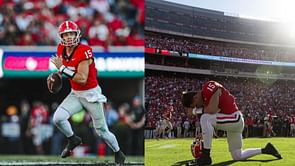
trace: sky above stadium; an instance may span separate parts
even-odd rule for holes
[[[273,20],[278,21],[291,22],[295,23],[295,9],[294,11],[295,4],[295,0],[164,0],[166,1],[197,7],[208,9],[216,10],[218,11],[222,11],[233,16],[237,16],[247,18],[257,19],[264,20]]]

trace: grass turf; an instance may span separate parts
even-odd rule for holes
[[[40,156],[34,155],[0,155],[0,165],[52,165],[113,165],[115,159],[111,156],[107,157],[95,157],[97,156],[90,157],[86,157],[78,158],[70,157],[63,159],[58,156],[44,156],[38,155]],[[127,156],[126,162],[125,160],[126,165],[143,165],[144,161],[143,157],[135,157]]]
[[[251,165],[256,166],[290,166],[295,165],[295,138],[284,138],[281,137],[277,138],[248,138],[243,140],[243,148],[257,148],[264,147],[268,141],[274,144],[274,145],[282,155],[283,159],[279,160],[272,156],[268,155],[261,155],[255,156],[245,161],[233,161],[228,150],[228,146],[225,138],[219,138],[213,140],[213,144],[211,152],[212,161],[212,165],[217,166],[223,166],[227,165],[236,166],[247,166]],[[191,144],[193,139],[162,139],[158,140],[154,139],[146,139],[145,142],[145,166],[167,166],[172,165],[176,166],[185,165],[186,161],[193,159],[190,149]]]

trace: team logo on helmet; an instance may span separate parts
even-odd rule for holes
[[[59,30],[58,35],[60,39],[60,43],[65,46],[71,46],[76,45],[80,42],[81,32],[79,28],[76,23],[75,23],[72,21],[67,21],[63,22],[59,27]],[[62,35],[68,32],[74,32],[76,33],[75,37],[70,40],[66,40],[62,38]]]

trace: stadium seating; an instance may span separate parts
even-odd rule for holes
[[[0,4],[0,45],[56,45],[59,41],[57,34],[57,28],[62,21],[68,20],[72,20],[76,22],[82,31],[82,42],[86,42],[91,45],[106,47],[110,45],[120,46],[131,45],[136,46],[143,45],[143,16],[144,0],[137,1],[131,0],[130,3],[126,1],[121,1],[117,3],[116,1],[99,0],[83,0],[77,1],[73,0],[55,1],[41,1],[29,0],[27,1],[11,1],[6,4]],[[5,3],[3,0],[0,3]]]
[[[145,2],[146,19],[145,24],[145,29],[150,30],[180,34],[188,36],[197,36],[222,39],[236,41],[270,44],[290,45],[294,44],[294,41],[286,28],[290,27],[290,25],[273,21],[265,21],[253,19],[242,18],[237,14],[233,14],[217,11],[205,9],[173,3],[165,1],[147,0]]]
[[[295,62],[295,48],[277,47],[264,46],[260,46],[256,45],[257,46],[242,44],[230,43],[218,41],[207,40],[195,38],[183,37],[175,35],[171,35],[162,33],[150,32],[145,32],[145,47],[150,48],[156,48],[187,53],[196,53],[215,56],[219,56],[234,57],[248,59],[266,60],[275,61],[283,61],[288,62],[290,61]]]

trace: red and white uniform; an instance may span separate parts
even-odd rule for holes
[[[77,72],[78,66],[80,62],[84,60],[93,59],[93,55],[92,50],[89,46],[82,44],[78,44],[72,54],[69,56],[66,55],[65,46],[59,44],[57,48],[57,55],[63,59],[62,61],[64,66],[73,71]],[[79,91],[86,90],[94,88],[98,85],[97,76],[97,69],[96,71],[94,60],[89,66],[89,73],[86,85],[83,85],[83,86],[74,81],[70,79],[69,79],[72,89],[75,90]]]
[[[239,110],[236,104],[234,96],[230,94],[230,92],[222,86],[222,85],[215,81],[209,81],[205,83],[202,89],[202,96],[204,101],[204,105],[207,106],[212,96],[217,90],[219,88],[220,88],[222,89],[222,93],[220,97],[219,98],[219,103],[218,107],[220,108],[220,112],[218,113],[227,114],[231,114]]]
[[[93,121],[93,127],[95,128],[96,132],[109,146],[114,152],[118,152],[120,149],[118,142],[116,138],[109,130],[105,120],[104,112],[103,107],[103,103],[106,102],[106,97],[102,94],[102,90],[98,84],[97,77],[97,71],[95,67],[95,62],[93,61],[89,66],[89,71],[85,85],[81,85],[75,82],[71,79],[69,79],[72,89],[68,96],[62,102],[54,113],[53,120],[58,127],[63,133],[66,137],[70,137],[74,135],[74,133],[70,125],[67,121],[69,117],[76,113],[81,111],[82,108],[88,111]],[[64,74],[74,77],[73,72],[69,71],[70,70],[77,72],[79,64],[84,60],[93,59],[92,49],[88,46],[80,43],[80,30],[76,23],[69,21],[64,21],[59,27],[59,33],[60,43],[57,48],[57,55],[62,58],[62,64],[66,67],[67,73],[65,71]],[[76,46],[71,54],[67,56],[65,47]],[[64,38],[63,39],[63,35],[69,32],[73,32],[77,35],[69,35]]]
[[[170,133],[173,128],[173,126],[171,122],[172,116],[173,106],[168,106],[163,112],[164,121],[163,119],[164,131],[167,127],[168,128],[167,133]],[[171,137],[170,135],[169,137]]]
[[[46,109],[43,105],[37,105],[39,106],[34,106],[32,109],[31,115],[31,119],[33,124],[32,125],[34,126],[46,123],[48,123],[49,119],[49,115],[47,110]]]
[[[209,104],[211,98],[214,93],[220,87],[222,91],[221,97],[220,95],[219,100],[218,107],[220,108],[220,112],[211,114],[206,112],[201,116],[200,123],[201,121],[202,134],[204,143],[203,145],[204,149],[211,149],[212,144],[212,140],[214,129],[226,131],[227,135],[228,148],[231,154],[233,160],[244,160],[248,158],[261,153],[261,148],[251,149],[242,149],[242,134],[244,127],[244,121],[242,113],[238,109],[233,95],[221,85],[214,81],[207,81],[203,87],[202,92],[203,97],[205,106]]]
[[[31,126],[32,124],[31,132],[33,136],[32,140],[34,145],[42,145],[43,142],[47,139],[51,137],[53,133],[53,129],[52,125],[48,124],[49,120],[49,114],[47,110],[44,105],[40,104],[33,106],[31,116]]]
[[[238,109],[235,100],[234,96],[230,94],[230,92],[222,86],[222,85],[215,81],[209,81],[204,84],[202,91],[202,95],[204,102],[204,106],[208,106],[209,103],[212,96],[217,90],[219,88],[221,88],[222,92],[221,96],[219,98],[219,102],[218,107],[220,108],[220,112],[214,114],[204,113],[201,117],[200,121],[202,130],[202,134],[204,141],[204,148],[211,149],[212,139],[214,131],[214,128],[218,130],[222,130],[227,132],[227,140],[229,147],[229,151],[232,152],[232,156],[235,156],[237,151],[241,151],[242,147],[242,133],[244,126],[244,122],[242,114]]]
[[[288,120],[291,125],[293,123],[293,119],[291,115],[289,118],[288,116]]]
[[[166,120],[170,121],[172,119],[172,115],[173,107],[171,107],[173,106],[169,107],[165,110],[163,115]]]

